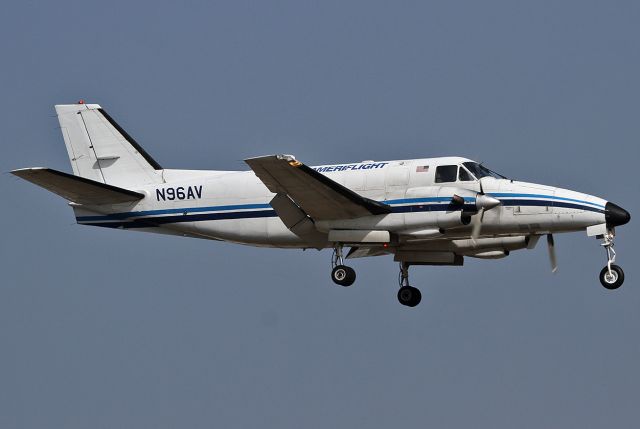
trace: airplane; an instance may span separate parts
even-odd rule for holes
[[[351,286],[356,280],[356,270],[344,264],[347,259],[391,255],[400,267],[397,298],[402,305],[414,307],[421,302],[421,292],[409,283],[409,267],[425,265],[462,266],[465,258],[500,259],[519,249],[533,249],[542,236],[546,237],[552,271],[558,270],[553,234],[581,231],[602,241],[608,261],[599,276],[602,286],[613,291],[624,283],[624,271],[615,262],[614,229],[629,222],[630,214],[618,205],[598,197],[565,189],[510,179],[473,160],[461,157],[447,157],[384,161],[367,161],[309,167],[291,155],[279,154],[245,159],[249,171],[210,171],[165,169],[155,160],[99,105],[81,102],[54,106],[74,174],[43,167],[17,169],[13,174],[65,198],[73,210],[78,224],[224,241],[254,246],[303,249],[332,249],[331,278],[338,286]]]

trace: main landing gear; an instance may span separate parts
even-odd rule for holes
[[[345,265],[344,266],[343,249],[343,245],[335,245],[332,257],[332,266],[331,279],[337,284],[346,287],[352,285],[356,279],[356,273],[354,269]]]
[[[615,234],[611,229],[603,237],[603,241],[602,246],[605,248],[607,256],[607,264],[601,271],[599,276],[601,284],[607,289],[612,290],[619,288],[624,283],[624,273],[621,267],[614,264],[616,257],[616,253],[614,249],[614,238]]]
[[[400,288],[397,294],[398,301],[403,305],[410,307],[414,307],[418,305],[421,301],[421,294],[420,290],[416,288],[409,285],[409,264],[406,262],[400,262],[399,284]]]
[[[356,274],[353,268],[344,265],[343,246],[339,244],[334,247],[331,261],[332,267],[331,278],[334,283],[346,287],[352,285],[356,279]],[[420,290],[409,285],[409,263],[405,262],[400,262],[399,284],[400,288],[397,294],[398,301],[403,305],[410,307],[415,307],[420,303],[422,298]]]

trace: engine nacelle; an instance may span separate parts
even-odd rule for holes
[[[451,243],[455,252],[462,255],[483,258],[497,258],[507,256],[510,251],[522,249],[528,247],[530,241],[528,237],[524,236],[516,236],[514,237],[482,238],[475,240],[468,239],[454,240]]]
[[[497,250],[493,250],[495,251],[483,251],[473,254],[466,255],[474,258],[487,259],[500,259],[505,257],[509,255],[509,251]]]

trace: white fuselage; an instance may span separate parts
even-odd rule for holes
[[[174,234],[234,242],[259,246],[300,248],[313,247],[286,227],[269,204],[274,196],[252,171],[202,171],[162,170],[164,183],[135,189],[147,196],[138,202],[104,207],[74,207],[78,222],[82,224]],[[390,232],[400,244],[429,238],[437,230],[441,239],[469,238],[471,227],[460,221],[460,212],[446,208],[453,194],[464,197],[465,204],[473,204],[480,187],[478,180],[436,182],[435,172],[438,165],[457,165],[470,160],[456,157],[398,161],[366,162],[312,167],[334,181],[365,197],[390,205],[394,212],[384,215],[366,216],[354,219],[316,222],[315,227],[324,234],[332,230],[377,230]],[[605,222],[605,200],[594,196],[554,187],[485,176],[482,180],[483,192],[500,200],[501,205],[485,212],[481,237],[501,237],[539,235],[548,233],[577,231]],[[327,239],[326,248],[333,245]]]
[[[447,157],[389,161],[372,161],[311,167],[289,154],[275,154],[244,159],[251,171],[202,171],[165,169],[147,152],[99,105],[79,103],[55,106],[73,174],[44,167],[13,169],[13,174],[66,199],[72,207],[79,224],[225,241],[255,246],[306,249],[333,248],[331,280],[342,287],[352,285],[356,279],[356,270],[344,264],[347,259],[389,255],[400,265],[398,300],[404,305],[414,308],[421,300],[420,291],[409,284],[409,267],[413,265],[463,266],[465,258],[499,259],[518,249],[533,249],[545,234],[552,270],[557,270],[553,233],[587,230],[586,235],[602,239],[607,255],[607,264],[600,273],[600,282],[608,289],[617,289],[624,282],[624,272],[615,262],[614,240],[615,228],[630,222],[630,214],[620,206],[601,198],[560,188],[511,180],[474,161],[459,157]]]

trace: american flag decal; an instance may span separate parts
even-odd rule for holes
[[[429,170],[429,166],[419,166],[416,168],[416,172],[428,172]]]

